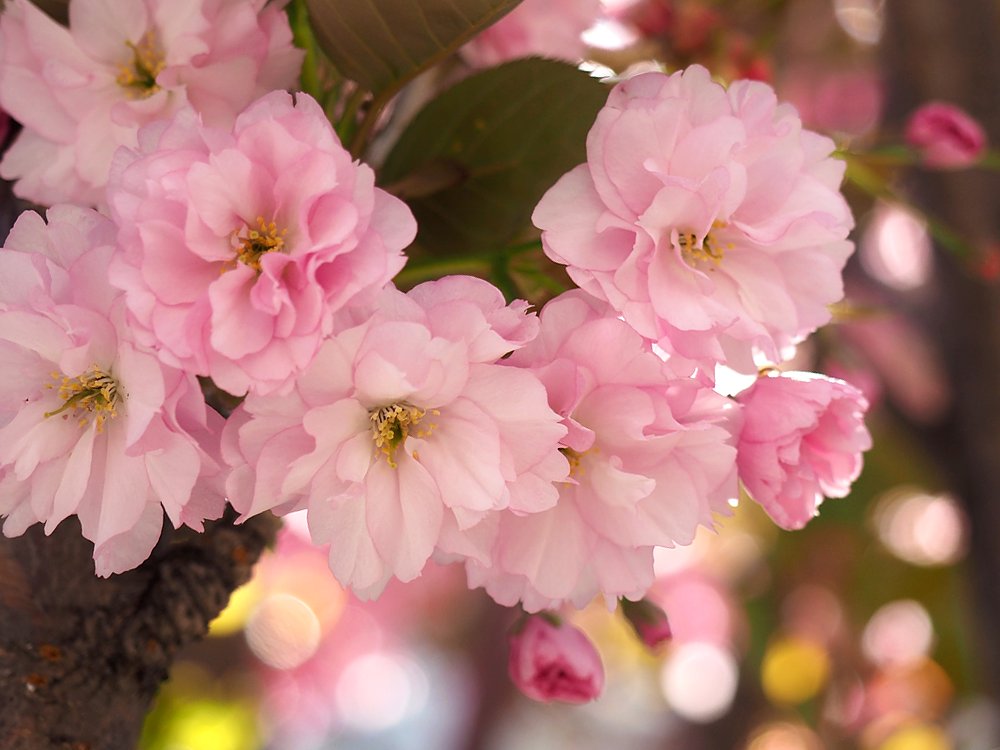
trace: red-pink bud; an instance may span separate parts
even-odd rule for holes
[[[667,616],[662,608],[646,599],[635,602],[622,598],[621,605],[623,614],[629,621],[641,641],[649,648],[655,648],[673,637]]]
[[[595,647],[583,632],[572,626],[559,621],[553,615],[528,615],[515,629],[509,637],[510,652],[509,673],[512,680],[526,696],[541,702],[558,701],[577,704],[588,702],[598,697],[603,688],[605,676],[601,659]]]
[[[964,167],[974,163],[981,157],[986,147],[986,135],[978,122],[961,109],[943,102],[931,102],[922,106],[912,114],[906,126],[905,137],[909,144],[920,151],[925,165],[936,167]]]
[[[674,17],[673,0],[629,0],[628,2],[616,4],[610,9],[610,15],[633,25],[643,36],[662,36],[667,34],[673,25]]]

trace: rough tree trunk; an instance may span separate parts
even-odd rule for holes
[[[206,533],[167,530],[149,560],[133,571],[101,580],[94,575],[91,544],[82,538],[76,518],[68,519],[48,538],[37,524],[19,539],[0,538],[0,750],[134,750],[146,712],[180,647],[204,635],[209,623],[225,605],[232,590],[248,579],[253,564],[276,531],[277,522],[269,513],[235,527],[228,519],[208,525]]]
[[[995,699],[1000,697],[1000,559],[1000,301],[1000,286],[979,279],[968,267],[942,251],[923,307],[918,311],[924,331],[935,344],[948,373],[953,407],[944,423],[924,432],[925,440],[944,467],[969,516],[971,536],[971,573],[978,629],[975,651],[985,685]],[[887,78],[889,124],[898,127],[906,114],[925,101],[939,98],[962,106],[985,125],[995,146],[1000,143],[1000,14],[996,0],[888,0],[884,65]],[[964,237],[981,246],[1000,241],[1000,176],[979,169],[952,173],[915,170],[907,176],[906,189],[924,209],[946,221]]]

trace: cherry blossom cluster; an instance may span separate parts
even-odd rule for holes
[[[11,0],[0,22],[0,102],[24,127],[0,168],[24,197],[49,206],[47,222],[31,211],[20,216],[0,256],[0,511],[7,536],[78,516],[101,576],[128,570],[147,558],[161,533],[162,517],[198,530],[230,504],[242,517],[305,510],[314,543],[328,546],[333,575],[362,598],[376,597],[391,579],[414,580],[431,559],[465,565],[469,585],[532,613],[591,601],[641,600],[652,582],[655,547],[689,544],[699,526],[713,527],[744,486],[780,526],[796,529],[814,516],[823,497],[845,495],[869,445],[862,394],[846,383],[812,374],[766,374],[735,399],[714,390],[716,366],[751,372],[779,361],[829,317],[829,306],[840,299],[852,218],[838,187],[844,172],[828,139],[810,132],[764,83],[717,84],[703,68],[642,75],[615,85],[587,140],[587,160],[552,186],[533,213],[545,251],[580,285],[534,311],[480,279],[452,275],[403,291],[392,284],[418,227],[405,203],[375,186],[375,172],[345,151],[319,104],[305,94],[291,94],[299,59],[284,15],[262,2],[191,0],[188,14],[155,0],[73,0],[69,30],[57,25],[24,0]],[[198,377],[243,400],[227,420],[205,403]],[[664,621],[643,625],[655,640],[670,632]],[[538,640],[542,628],[531,619],[523,631]]]

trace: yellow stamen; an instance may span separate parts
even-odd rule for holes
[[[720,244],[710,231],[705,236],[699,244],[697,236],[692,233],[679,233],[678,240],[683,258],[687,264],[696,269],[701,269],[708,263],[707,270],[713,271],[715,266],[720,266],[726,250],[730,250],[734,247],[733,243]],[[713,229],[725,228],[726,224],[717,220],[713,225]]]
[[[372,434],[375,445],[385,456],[388,464],[391,468],[396,468],[395,452],[397,447],[404,443],[413,428],[420,424],[427,414],[436,415],[441,414],[438,409],[425,410],[404,402],[400,402],[370,410],[369,414],[372,425]],[[415,437],[422,438],[429,436],[437,425],[433,423],[426,423],[413,433]],[[418,458],[416,451],[414,451],[414,458]]]
[[[246,228],[246,235],[241,237],[234,234],[234,240],[238,242],[236,261],[241,262],[259,272],[261,268],[261,259],[264,254],[274,251],[281,252],[284,248],[287,229],[279,229],[274,221],[266,222],[262,216],[256,217],[257,229]],[[223,270],[229,270],[225,266]]]
[[[125,44],[132,52],[132,59],[127,63],[120,64],[116,82],[125,89],[128,96],[133,99],[146,99],[161,89],[155,79],[165,67],[164,55],[158,44],[154,32],[148,32],[136,43],[127,40]]]
[[[590,452],[590,450],[581,453],[571,448],[563,447],[558,449],[568,460],[570,468],[569,477],[574,478],[581,476],[585,473],[585,467],[581,467],[581,461],[584,455]]]
[[[91,369],[74,378],[66,377],[57,372],[52,373],[56,381],[61,378],[58,388],[58,397],[64,401],[63,405],[57,409],[43,414],[46,418],[62,414],[67,418],[69,409],[82,427],[88,425],[92,414],[98,432],[102,432],[106,421],[117,416],[117,409],[121,396],[118,390],[118,382],[109,374],[94,364]]]

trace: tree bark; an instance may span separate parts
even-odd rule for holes
[[[209,623],[227,603],[230,593],[249,578],[253,564],[277,531],[277,521],[268,513],[235,527],[229,518],[207,525],[205,533],[167,529],[149,560],[133,571],[101,580],[94,575],[91,544],[83,538],[75,518],[68,519],[48,538],[37,524],[17,539],[0,538],[0,750],[133,750],[149,706],[180,648],[205,634]]]
[[[945,366],[952,392],[952,408],[944,422],[924,431],[924,439],[946,471],[967,512],[970,523],[970,572],[979,632],[975,651],[985,687],[995,699],[1000,697],[1000,571],[1000,393],[1000,288],[977,277],[968,265],[942,251],[938,257],[931,285],[923,294],[917,312],[923,329],[936,347]],[[987,127],[993,145],[1000,142],[1000,47],[997,43],[1000,20],[995,0],[888,0],[884,49],[889,125],[899,126],[907,114],[926,101],[939,98],[962,106]],[[995,173],[975,169],[956,172],[911,171],[905,187],[920,206],[947,223],[979,248],[1000,241],[1000,179]]]

